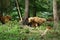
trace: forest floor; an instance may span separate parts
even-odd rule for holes
[[[23,26],[22,28],[21,25],[16,21],[15,21],[5,24],[2,25],[0,22],[0,40],[60,40],[60,32],[55,32],[53,29],[49,30],[46,32],[46,26],[42,25],[38,27],[34,28],[34,27]],[[42,35],[43,33],[44,35]],[[59,29],[59,31],[60,31],[60,30]],[[44,34],[44,33],[45,33],[46,34]]]

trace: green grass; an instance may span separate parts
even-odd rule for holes
[[[40,30],[45,30],[46,28],[46,26],[42,25],[36,28],[32,28],[34,29],[30,31],[28,28],[24,28],[26,29],[20,27],[20,24],[16,21],[12,21],[12,22],[5,24],[4,25],[0,24],[0,40],[60,40],[60,32],[58,33],[57,33],[52,30],[51,30],[48,32],[47,33],[45,36],[44,35],[42,39],[41,34],[39,31]],[[35,32],[30,32],[32,31],[37,31]],[[24,27],[25,27],[25,26],[24,25]]]

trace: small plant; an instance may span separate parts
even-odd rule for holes
[[[30,32],[29,29],[25,29],[25,32],[28,33]]]

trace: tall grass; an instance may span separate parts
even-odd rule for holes
[[[53,39],[58,40],[60,40],[60,33],[54,33],[51,29],[51,32],[47,32],[47,34],[42,38],[39,31],[38,30],[45,30],[46,26],[42,25],[37,28],[34,28],[35,32],[36,30],[38,31],[34,33],[34,32],[30,32],[28,28],[24,29],[22,28],[21,30],[20,24],[16,21],[12,21],[8,23],[2,25],[1,23],[0,26],[0,40],[55,40]]]

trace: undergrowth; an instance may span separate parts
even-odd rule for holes
[[[9,23],[4,24],[0,24],[0,40],[60,40],[60,32],[57,32],[59,33],[52,31],[54,30],[51,30],[48,32],[47,33],[45,36],[41,37],[41,32],[40,34],[39,30],[45,30],[46,28],[47,27],[42,25],[36,28],[34,28],[31,30],[27,28],[25,28],[25,29],[20,27],[20,24],[16,21],[14,21]],[[32,32],[30,31],[34,31],[33,30],[37,32]],[[25,26],[24,25],[24,27],[25,27]],[[31,26],[31,28],[32,28],[32,27]]]

